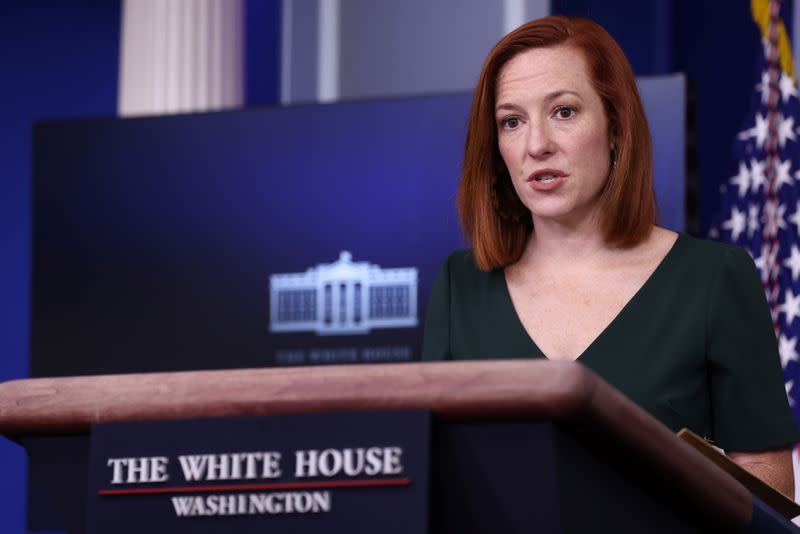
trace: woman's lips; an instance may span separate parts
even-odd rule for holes
[[[534,173],[528,178],[528,182],[534,190],[545,191],[556,189],[565,182],[566,174],[550,169]]]

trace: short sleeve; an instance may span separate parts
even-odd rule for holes
[[[429,299],[425,323],[422,356],[422,360],[436,360],[451,359],[450,338],[450,257],[443,265],[434,281]]]
[[[798,440],[797,426],[788,404],[771,316],[757,271],[750,256],[741,248],[726,247],[721,255],[716,277],[709,281],[709,295],[707,315],[707,363],[709,367],[713,439],[720,448],[733,451],[755,451],[786,447]]]

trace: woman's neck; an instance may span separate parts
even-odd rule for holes
[[[597,258],[614,249],[606,243],[599,221],[595,218],[589,218],[576,225],[567,225],[551,220],[538,220],[534,218],[534,228],[530,235],[519,264],[539,263],[543,261],[565,265],[573,265]]]

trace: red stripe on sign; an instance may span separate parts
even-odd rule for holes
[[[283,483],[225,485],[205,486],[165,487],[103,490],[98,491],[98,495],[122,495],[145,494],[186,493],[209,492],[222,492],[264,490],[295,489],[330,488],[371,487],[408,486],[412,482],[407,478],[398,478],[394,479],[378,479],[344,480]]]

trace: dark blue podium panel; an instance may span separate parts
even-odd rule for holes
[[[437,534],[532,533],[571,533],[575,532],[656,533],[718,532],[720,522],[687,494],[678,482],[653,471],[654,467],[589,424],[566,429],[550,423],[522,421],[433,422],[429,464],[430,481],[418,478],[414,448],[404,448],[403,459],[411,485],[330,488],[332,512],[305,513],[312,523],[297,522],[304,529],[319,518],[337,519],[335,515],[354,507],[365,514],[362,521],[374,516],[372,507],[386,505],[385,499],[393,499],[389,514],[410,514],[400,522],[406,527],[416,516],[422,494],[409,495],[418,480],[428,484],[428,530]],[[200,511],[220,513],[220,495],[256,494],[253,511],[267,510],[267,494],[316,490],[291,486],[240,490],[218,487],[248,484],[276,484],[281,482],[209,480],[184,484],[179,455],[193,455],[195,460],[186,460],[188,468],[208,475],[209,463],[201,456],[220,452],[239,453],[239,475],[247,475],[247,452],[275,452],[274,443],[284,435],[268,433],[254,443],[257,449],[235,447],[221,431],[192,432],[194,444],[173,444],[171,432],[159,437],[161,425],[144,425],[136,435],[118,437],[147,444],[148,449],[132,448],[129,442],[113,443],[99,458],[95,447],[93,464],[88,468],[88,436],[27,438],[22,441],[29,453],[31,468],[48,483],[40,485],[58,513],[55,528],[77,534],[86,532],[86,502],[92,515],[99,504],[115,507],[119,514],[144,510],[167,520],[165,528],[141,527],[144,517],[130,520],[144,532],[179,532],[171,527],[188,525],[196,532],[231,531],[227,519],[244,523],[257,522],[263,532],[283,532],[275,528],[299,519],[298,514],[199,515]],[[333,429],[320,418],[319,435],[330,434],[331,440],[293,441],[287,449],[306,450],[316,447],[344,448],[358,446],[361,429],[342,424]],[[779,523],[766,510],[755,510],[752,530]],[[118,476],[126,481],[132,465],[134,480],[147,473],[150,483],[113,484],[115,464],[120,466]],[[165,469],[161,460],[133,464],[107,461],[111,459],[168,457]],[[117,515],[101,532],[124,532],[123,515]],[[251,502],[236,499],[224,509],[249,511]],[[381,444],[399,443],[402,448],[412,442],[395,439],[393,429]],[[177,517],[172,497],[181,496],[180,511],[198,515]],[[202,491],[175,494],[173,487],[198,486]],[[289,454],[278,463],[292,471]],[[167,482],[151,482],[166,473],[171,474]],[[256,474],[264,472],[264,462],[253,467]],[[212,502],[186,498],[216,496]],[[122,489],[122,493],[98,495],[108,490]],[[212,470],[217,473],[222,469],[218,458]],[[332,527],[324,532],[350,532]],[[298,431],[307,431],[312,418]],[[382,438],[371,432],[375,444]],[[287,497],[273,497],[273,511],[277,500]],[[308,499],[301,506],[315,506]],[[130,493],[140,487],[145,493]]]
[[[616,533],[687,533],[716,532],[714,526],[687,505],[686,497],[652,473],[652,467],[636,461],[635,456],[609,444],[608,437],[580,428],[578,432],[568,431],[550,423],[504,422],[451,423],[435,425],[432,492],[432,532],[451,534],[476,534],[495,532],[507,534],[611,532]]]
[[[429,459],[431,421],[428,410],[398,412],[302,415],[100,425],[92,427],[87,518],[88,534],[160,532],[201,534],[216,532],[261,533],[318,533],[335,532],[404,534],[427,532]]]
[[[463,245],[454,204],[471,94],[447,95],[151,118],[79,120],[43,123],[35,127],[31,373],[36,376],[338,363],[409,361],[419,359],[426,306],[432,282],[446,255]],[[643,80],[640,85],[654,127],[656,182],[662,217],[667,227],[682,230],[684,213],[683,77]]]

